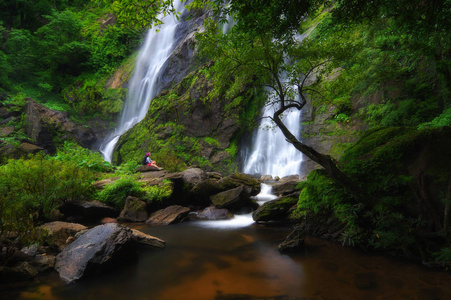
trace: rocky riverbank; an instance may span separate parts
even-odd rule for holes
[[[8,257],[3,257],[4,266],[0,268],[0,279],[5,283],[32,279],[40,273],[56,270],[64,281],[69,283],[109,270],[117,268],[123,263],[134,261],[142,247],[161,248],[165,247],[165,241],[130,228],[125,225],[132,222],[144,222],[153,226],[163,226],[195,219],[212,220],[220,220],[233,218],[237,214],[254,212],[254,218],[257,222],[290,221],[280,216],[287,216],[296,204],[294,189],[298,179],[290,178],[274,183],[275,191],[282,196],[270,205],[259,207],[254,198],[260,191],[261,182],[250,175],[235,173],[225,177],[218,173],[209,173],[197,168],[191,168],[181,172],[174,173],[149,167],[139,167],[136,171],[137,180],[151,186],[157,186],[169,181],[172,187],[171,195],[162,203],[149,203],[137,197],[128,195],[122,210],[118,210],[96,200],[80,202],[65,203],[54,214],[55,221],[46,223],[35,229],[34,233],[40,237],[41,243],[18,249],[11,246]],[[119,178],[112,178],[92,183],[99,191]],[[279,214],[268,217],[270,208],[278,205],[281,200],[284,204],[279,207]],[[14,240],[13,232],[9,240]],[[260,216],[266,214],[266,219]],[[291,201],[286,202],[287,196]]]

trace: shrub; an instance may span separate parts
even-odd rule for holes
[[[85,168],[81,168],[72,162],[63,162],[48,157],[42,154],[38,154],[29,159],[9,160],[7,164],[0,166],[0,238],[4,238],[8,232],[15,232],[21,236],[26,236],[30,234],[30,231],[37,222],[44,221],[50,216],[51,212],[61,204],[67,201],[76,201],[89,198],[92,194],[93,190],[91,183],[94,177],[92,172]]]
[[[66,141],[62,148],[58,149],[57,154],[54,158],[55,159],[62,162],[71,162],[76,164],[80,167],[85,167],[93,171],[104,172],[113,171],[113,167],[110,163],[105,161],[100,153],[91,151],[91,150],[82,147],[75,143]]]
[[[98,194],[97,198],[101,201],[113,206],[118,209],[122,209],[124,207],[125,201],[128,196],[134,196],[139,198],[143,198],[146,194],[146,193],[143,187],[143,184],[137,181],[133,178],[129,176],[125,176],[109,184],[100,192]]]

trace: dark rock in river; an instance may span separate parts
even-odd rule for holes
[[[298,229],[294,229],[289,235],[284,242],[280,243],[278,247],[279,251],[284,253],[285,252],[298,252],[304,250],[305,241],[304,243],[305,235]]]
[[[116,223],[111,223],[97,226],[91,229],[82,235],[60,253],[57,256],[55,267],[61,278],[70,283],[88,275],[94,273],[98,273],[112,266],[117,262],[124,261],[128,258],[132,257],[133,251],[133,245],[132,230]]]
[[[254,196],[259,194],[261,189],[261,185],[259,181],[255,178],[250,175],[242,173],[233,173],[225,178],[221,179],[219,183],[224,188],[222,189],[227,190],[241,186],[245,186],[248,188],[249,194],[250,196]]]
[[[106,217],[110,217],[115,218],[119,215],[119,211],[112,207],[108,206],[103,203],[99,201],[84,201],[80,202],[69,202],[62,205],[59,209],[66,217],[74,217],[79,222],[89,222],[98,221]]]
[[[160,239],[156,237],[151,236],[140,231],[135,229],[132,229],[132,235],[134,240],[138,243],[144,246],[148,247],[157,248],[161,248],[165,247],[165,241]]]
[[[229,211],[226,209],[219,209],[213,206],[210,206],[201,211],[197,214],[197,217],[201,219],[218,220],[229,219],[233,218],[233,214]]]
[[[177,205],[173,205],[163,209],[159,210],[151,215],[151,217],[145,222],[154,225],[167,225],[181,222],[186,218],[189,213],[190,209],[186,207],[184,207]]]
[[[260,206],[253,214],[254,221],[259,222],[284,221],[289,215],[292,207],[296,205],[298,201],[299,195],[298,193],[287,196],[275,199],[276,200],[269,201]]]
[[[251,211],[257,208],[258,204],[252,199],[250,197],[248,189],[244,185],[236,188],[223,192],[217,194],[210,197],[212,202],[216,208],[226,208],[233,212],[240,212],[243,210]]]
[[[121,212],[118,219],[119,221],[128,222],[142,222],[146,221],[148,216],[147,214],[146,207],[146,203],[138,198],[132,196],[128,196],[126,199],[125,206],[123,210]]]
[[[32,266],[35,267],[38,272],[42,272],[49,271],[53,269],[56,261],[56,256],[52,255],[36,255],[32,261],[31,262]]]
[[[296,190],[296,186],[299,184],[300,180],[290,180],[286,181],[281,181],[275,184],[271,184],[272,189],[272,193],[277,196],[283,196],[291,194],[295,192]]]
[[[13,267],[8,267],[0,266],[0,283],[9,283],[13,282],[29,280],[35,277],[38,273],[37,269],[33,267],[30,263],[24,261],[19,263]]]

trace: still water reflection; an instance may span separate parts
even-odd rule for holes
[[[28,286],[15,286],[0,290],[0,299],[149,299],[162,300],[185,299],[381,299],[451,299],[451,283],[449,274],[430,270],[424,267],[396,261],[382,257],[369,255],[345,248],[333,243],[314,238],[307,238],[305,253],[292,256],[278,254],[277,246],[289,232],[289,228],[276,228],[236,222],[234,226],[218,226],[210,222],[192,222],[162,227],[152,227],[145,225],[132,225],[139,230],[166,240],[167,248],[160,250],[150,250],[142,252],[138,262],[128,265],[108,274],[101,275],[70,285],[65,285],[55,272],[40,278]]]

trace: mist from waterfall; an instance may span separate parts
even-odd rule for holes
[[[253,136],[251,148],[246,150],[244,154],[243,172],[249,174],[269,175],[282,177],[290,175],[302,174],[301,166],[303,158],[302,153],[297,150],[294,146],[287,142],[281,130],[267,117],[272,116],[277,107],[267,105],[263,108],[262,117],[259,126]],[[301,135],[301,113],[298,109],[287,112],[283,120],[288,129],[300,140]],[[267,102],[268,104],[274,95],[270,95]]]
[[[112,162],[113,152],[120,137],[127,131],[142,120],[146,115],[151,101],[160,91],[159,79],[165,70],[165,63],[170,56],[176,46],[174,38],[178,24],[180,23],[174,15],[168,15],[162,18],[163,24],[159,27],[151,28],[148,32],[138,56],[134,73],[130,81],[127,98],[123,108],[119,122],[117,126],[100,147],[100,152],[103,154],[105,161]],[[182,12],[184,9],[184,4],[179,0],[174,0],[173,5],[177,12]]]

